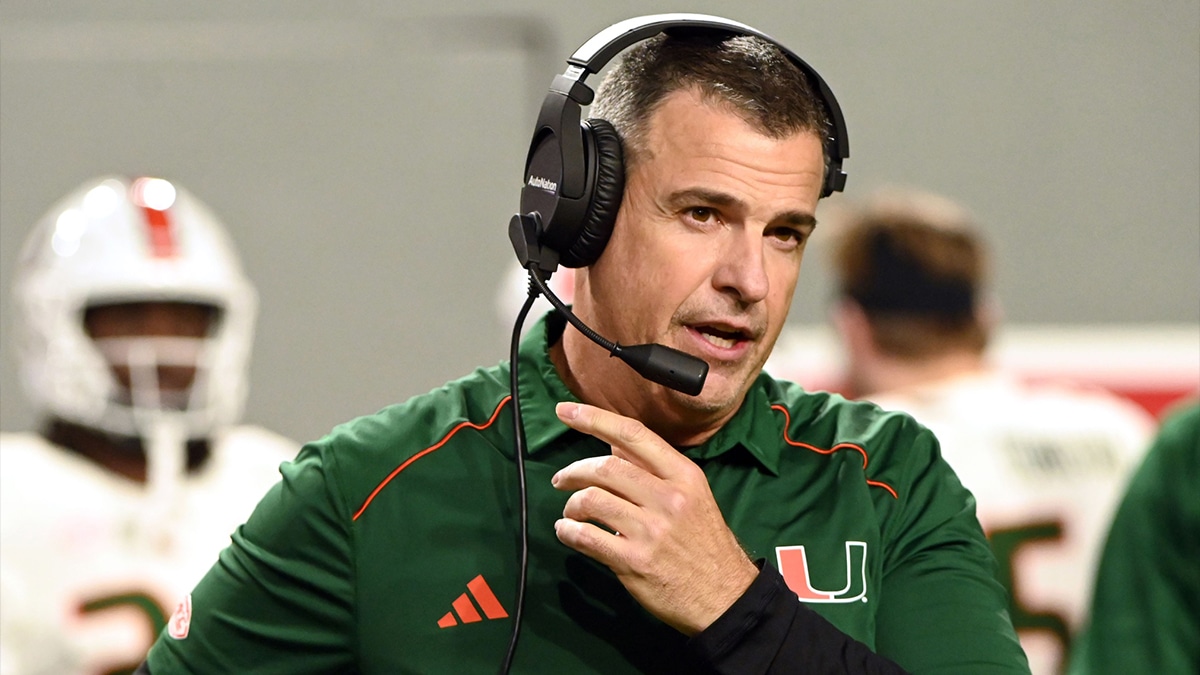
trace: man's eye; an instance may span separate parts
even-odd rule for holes
[[[805,232],[792,228],[776,228],[769,233],[775,239],[783,243],[791,245],[798,245],[804,242],[805,238]]]
[[[688,212],[692,219],[698,222],[706,223],[713,219],[715,219],[716,215],[714,210],[706,207],[692,207]]]

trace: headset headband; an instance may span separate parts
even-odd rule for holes
[[[668,13],[631,18],[614,24],[596,34],[579,47],[567,60],[569,66],[566,71],[555,79],[551,89],[568,96],[581,105],[589,105],[594,95],[591,89],[580,85],[589,74],[598,72],[619,53],[635,43],[674,28],[694,28],[718,30],[740,35],[756,36],[773,44],[808,77],[825,109],[831,127],[825,144],[829,165],[822,196],[844,189],[846,174],[841,170],[842,162],[849,155],[848,138],[845,122],[839,105],[831,90],[821,76],[801,58],[774,38],[748,25],[713,15],[686,13]]]

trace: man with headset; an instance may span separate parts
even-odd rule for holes
[[[144,665],[155,674],[182,672],[514,672],[1027,672],[971,499],[939,456],[935,438],[909,418],[774,380],[760,372],[786,318],[819,197],[842,187],[846,140],[839,110],[823,81],[796,56],[753,29],[713,17],[668,15],[624,21],[595,36],[576,52],[544,102],[527,162],[521,212],[509,223],[514,249],[538,290],[560,262],[576,270],[573,313],[560,303],[527,334],[511,360],[346,425],[305,448],[164,631]],[[592,101],[582,79],[634,44],[601,85],[591,119],[580,124],[580,107]]]

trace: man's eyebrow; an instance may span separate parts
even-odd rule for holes
[[[678,208],[699,203],[723,207],[731,207],[744,209],[745,205],[742,201],[726,193],[700,188],[690,188],[677,191],[669,195],[667,200],[668,204],[674,208]]]
[[[746,206],[743,201],[726,193],[700,188],[690,188],[677,191],[669,195],[666,201],[669,206],[674,209],[682,208],[690,205],[703,204],[740,210],[745,210]],[[775,216],[772,220],[777,223],[786,223],[794,226],[805,227],[814,227],[818,224],[814,214],[797,211],[788,211]]]
[[[788,212],[783,214],[777,219],[797,227],[806,227],[810,229],[815,229],[818,222],[814,214],[798,212]]]

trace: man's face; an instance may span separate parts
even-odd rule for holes
[[[668,391],[667,409],[674,409],[676,417],[725,421],[735,412],[769,354],[785,322],[797,280],[804,246],[816,222],[814,217],[823,177],[823,148],[815,133],[799,133],[779,140],[760,134],[727,108],[702,101],[697,92],[680,90],[665,99],[650,121],[644,158],[629,170],[624,198],[611,239],[599,261],[579,275],[576,309],[604,335],[622,344],[661,343],[704,359],[711,369],[699,398]],[[627,400],[649,389],[634,376],[623,384],[632,391],[619,395]],[[644,399],[633,407],[646,414]]]
[[[128,390],[133,386],[127,348],[106,349],[104,345],[120,345],[123,338],[202,338],[209,334],[218,311],[214,306],[200,304],[177,302],[135,302],[88,307],[84,317],[85,330],[110,360],[112,370],[123,389]],[[155,371],[158,387],[161,392],[186,392],[191,385],[196,373],[196,353],[189,357],[165,352],[170,348],[160,345],[155,357],[158,361]],[[180,361],[190,361],[190,365],[185,365]]]

